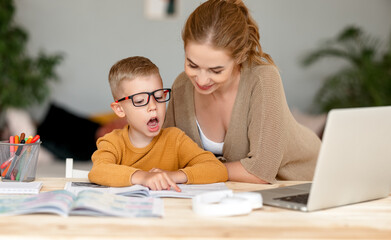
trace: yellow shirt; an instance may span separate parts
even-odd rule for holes
[[[162,129],[158,136],[154,137],[150,144],[143,148],[137,148],[132,145],[128,136],[128,125],[122,129],[115,130],[101,138],[97,140],[97,149],[92,156],[93,166],[88,176],[90,181],[94,183],[115,187],[130,186],[132,174],[138,170],[148,171],[153,168],[158,168],[168,171],[173,171],[182,170],[186,175],[188,180],[187,184],[200,184],[227,181],[228,177],[227,169],[212,153],[202,149],[182,131],[180,129],[173,127]]]

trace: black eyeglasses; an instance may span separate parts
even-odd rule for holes
[[[161,103],[162,103],[166,102],[170,100],[170,96],[171,90],[172,89],[166,88],[162,89],[159,89],[152,92],[142,92],[125,97],[115,101],[116,103],[129,99],[131,99],[134,106],[136,107],[140,107],[144,106],[148,104],[150,100],[150,96],[152,95],[156,101],[156,102]]]

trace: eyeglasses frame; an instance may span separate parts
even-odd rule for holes
[[[163,89],[158,89],[152,92],[141,92],[125,97],[122,98],[115,101],[115,103],[118,103],[125,100],[131,99],[132,104],[136,107],[142,107],[148,105],[150,101],[150,98],[152,95],[156,102],[161,103],[163,103],[169,101],[171,97],[171,89],[169,88],[161,88]],[[136,106],[133,100],[133,97],[140,94],[148,94],[148,98],[146,103],[142,105]],[[163,100],[157,100],[154,94],[159,91],[160,91],[163,90],[165,94],[166,93],[168,92],[169,96],[168,99]]]

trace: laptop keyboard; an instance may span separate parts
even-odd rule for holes
[[[308,199],[309,195],[308,192],[307,194],[303,194],[291,196],[276,198],[273,199],[278,200],[284,201],[291,202],[306,204],[307,204]]]

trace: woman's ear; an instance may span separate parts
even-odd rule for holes
[[[119,103],[114,102],[110,104],[110,106],[117,116],[121,118],[125,117],[125,113],[122,107]]]

